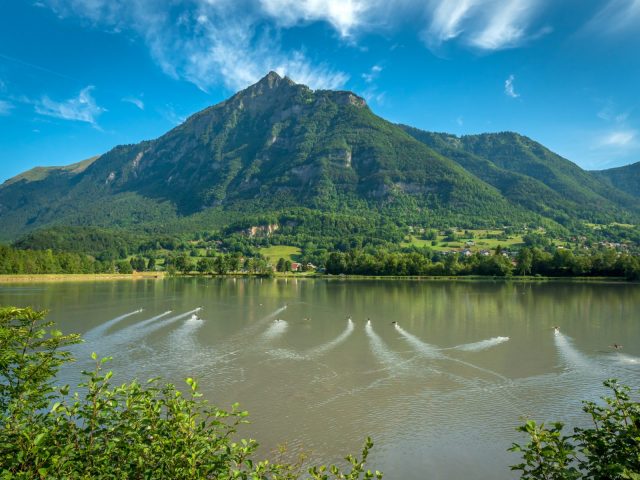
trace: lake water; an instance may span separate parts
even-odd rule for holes
[[[612,376],[636,388],[640,386],[640,285],[623,284],[483,282],[461,281],[370,281],[291,279],[214,279],[192,278],[157,281],[0,285],[0,304],[46,308],[63,331],[83,333],[87,342],[74,351],[81,361],[61,374],[65,382],[74,380],[74,372],[89,365],[90,352],[112,356],[116,382],[160,375],[179,384],[187,376],[197,377],[206,397],[223,408],[237,401],[251,413],[252,424],[244,430],[260,442],[265,453],[285,442],[290,452],[306,451],[313,460],[338,461],[343,453],[358,452],[367,434],[375,440],[371,465],[384,471],[387,479],[491,479],[514,478],[508,467],[519,459],[506,451],[513,441],[525,440],[515,429],[526,416],[538,420],[561,420],[573,425],[589,423],[579,407],[581,399],[595,399],[605,392],[600,382]],[[200,320],[190,319],[195,309],[201,305]],[[625,345],[620,352],[608,347],[615,342]],[[553,334],[556,324],[562,329],[559,335]]]

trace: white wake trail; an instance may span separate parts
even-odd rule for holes
[[[499,336],[476,342],[460,345],[450,348],[455,350],[471,352],[476,352],[488,349],[509,341],[511,339],[508,337],[502,336]]]
[[[282,312],[288,307],[286,305],[277,309],[265,316],[260,319],[255,323],[246,327],[241,331],[235,334],[228,340],[234,342],[236,338],[244,340],[252,335],[256,333],[262,328],[271,320],[275,319]]]
[[[566,367],[574,369],[590,369],[597,368],[597,365],[587,357],[581,353],[574,347],[571,339],[558,331],[554,335],[556,347]]]
[[[428,344],[411,334],[405,331],[403,328],[396,324],[396,328],[403,336],[407,342],[411,344],[418,353],[428,358],[439,360],[445,360],[460,364],[468,367],[494,376],[504,381],[509,381],[509,379],[502,375],[496,372],[456,358],[440,353],[435,346]]]
[[[286,331],[288,327],[288,323],[284,320],[278,319],[271,324],[268,329],[263,332],[262,337],[264,340],[271,341],[282,335]]]
[[[131,316],[141,313],[144,309],[138,309],[136,310],[119,316],[105,322],[97,326],[85,333],[83,337],[87,340],[94,339],[101,337],[107,330],[114,326],[121,321]]]
[[[390,368],[398,368],[403,362],[402,358],[390,350],[378,335],[374,331],[370,322],[367,322],[365,329],[366,333],[369,338],[372,351],[381,363]]]
[[[617,362],[624,365],[640,365],[640,358],[625,354],[617,352],[616,355]]]
[[[157,321],[168,314],[169,312],[164,313],[128,327],[106,337],[103,342],[102,347],[107,350],[113,352],[118,346],[135,343],[139,341],[143,338],[163,327],[167,326],[192,315],[200,310],[200,307],[184,313]]]
[[[134,325],[132,325],[132,327],[139,328],[143,327],[160,319],[172,313],[172,312],[173,311],[169,310],[160,314],[145,320]]]
[[[334,339],[328,342],[323,345],[313,348],[307,351],[307,355],[311,357],[315,357],[320,356],[335,348],[347,340],[354,330],[354,324],[352,320],[348,319],[347,327],[345,329],[341,334]]]
[[[415,350],[423,356],[429,358],[438,359],[445,358],[444,354],[439,353],[437,347],[426,343],[421,340],[415,336],[411,334],[405,330],[397,324],[395,324],[396,329]]]

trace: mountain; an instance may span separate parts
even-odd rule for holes
[[[593,171],[590,173],[603,180],[613,187],[635,197],[640,197],[640,162],[638,162],[630,165],[598,171]]]
[[[598,223],[607,223],[613,217],[626,216],[622,211],[629,211],[628,217],[635,217],[639,212],[637,201],[628,194],[554,153],[542,145],[524,136],[511,132],[458,136],[449,134],[428,132],[407,126],[400,125],[405,131],[442,155],[454,160],[468,171],[497,189],[512,202],[565,225],[578,221],[589,220]]]
[[[358,95],[345,91],[313,90],[271,72],[257,83],[196,114],[158,139],[117,147],[100,156],[70,166],[34,169],[0,184],[0,240],[11,240],[39,228],[60,225],[104,227],[156,233],[218,229],[286,213],[292,225],[302,223],[297,214],[326,216],[319,222],[306,225],[318,237],[327,223],[342,222],[355,235],[364,221],[370,230],[384,224],[483,227],[528,223],[560,228],[575,221],[629,221],[637,218],[638,210],[630,196],[525,137],[510,133],[462,137],[424,132],[391,123],[375,115]]]

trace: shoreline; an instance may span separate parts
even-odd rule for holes
[[[62,282],[78,282],[101,281],[128,280],[161,280],[167,277],[166,272],[141,272],[132,274],[4,274],[0,275],[0,284],[17,283],[34,283],[45,282],[49,283]]]
[[[202,274],[182,274],[170,276],[165,272],[140,272],[132,274],[0,274],[0,285],[14,283],[50,283],[133,280],[162,280],[178,278],[234,278],[289,279],[304,280],[309,279],[339,281],[353,281],[357,280],[376,281],[380,280],[431,281],[490,282],[516,282],[521,283],[564,282],[587,283],[638,284],[639,282],[628,281],[623,277],[559,277],[537,276],[512,276],[508,277],[496,276],[401,276],[348,275],[312,274],[276,274],[270,277],[239,273],[218,275]]]

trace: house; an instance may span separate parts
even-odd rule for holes
[[[302,264],[297,262],[292,262],[291,265],[291,271],[294,272],[302,271]]]

